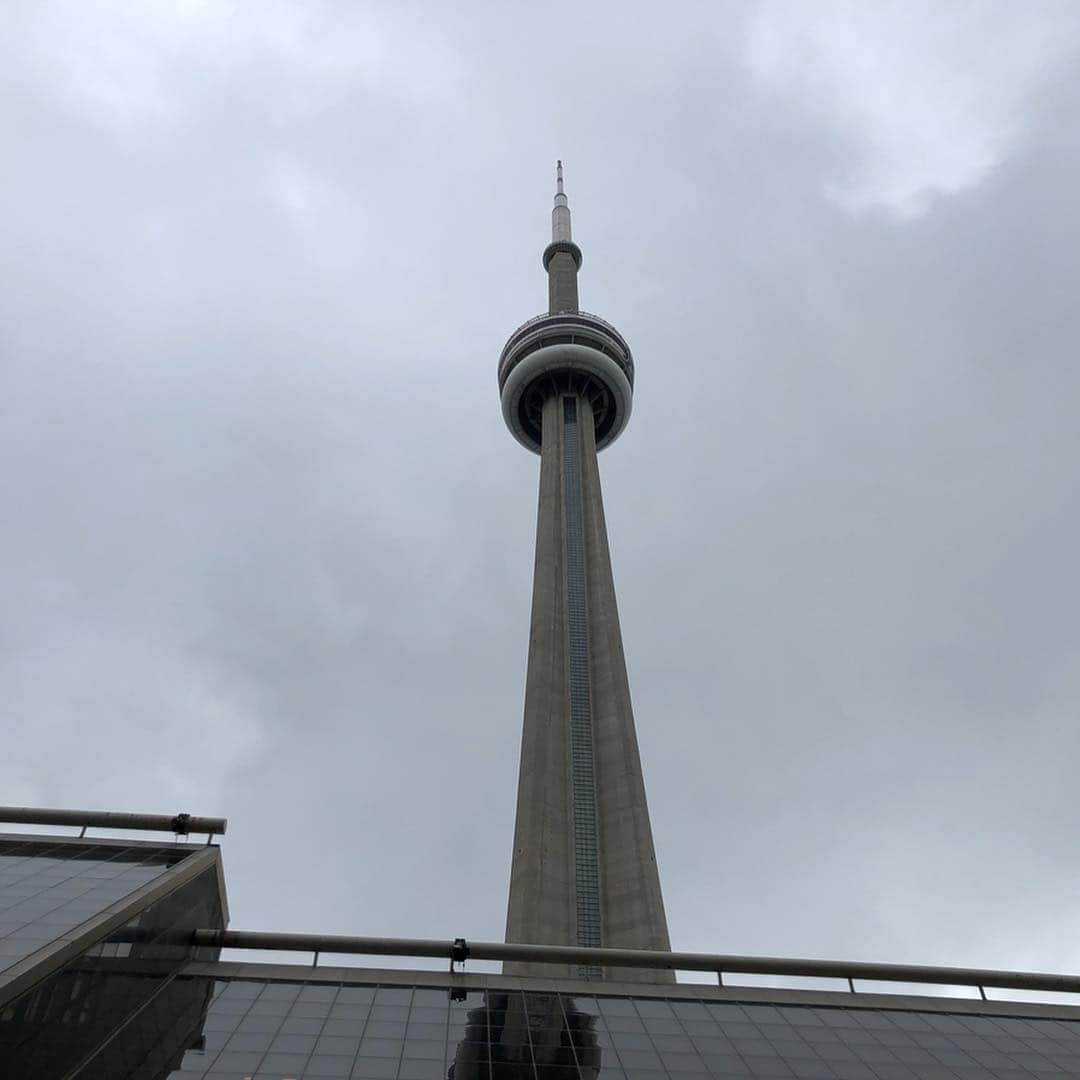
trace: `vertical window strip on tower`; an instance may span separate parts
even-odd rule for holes
[[[564,478],[569,674],[571,768],[574,823],[577,941],[580,946],[597,947],[601,944],[600,890],[587,619],[583,501],[581,479],[577,397],[565,397],[563,401],[564,439]],[[587,978],[601,975],[597,967],[581,967],[580,975]]]

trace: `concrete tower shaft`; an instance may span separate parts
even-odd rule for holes
[[[567,198],[564,191],[562,164],[560,160],[557,164],[556,192],[552,214],[552,241],[543,254],[543,263],[548,274],[549,290],[549,314],[578,311],[578,295],[577,274],[582,262],[581,250],[572,240],[571,219]]]
[[[514,942],[659,949],[670,948],[630,699],[601,494],[597,449],[620,431],[629,414],[633,369],[628,346],[615,329],[596,316],[554,310],[515,331],[499,359],[504,414],[515,437],[541,455],[539,505],[520,773],[506,938]],[[575,290],[579,255],[551,248],[572,243],[560,165],[553,221],[553,242],[544,254],[550,281],[563,270],[553,269],[557,256],[568,258]],[[622,969],[612,976],[648,982],[671,981],[670,972]],[[506,968],[515,974],[554,975],[550,967],[518,964]],[[566,969],[561,974],[600,978],[602,969]]]

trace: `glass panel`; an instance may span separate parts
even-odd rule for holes
[[[312,1080],[349,1077],[358,1080],[634,1080],[730,1080],[755,1077],[812,1080],[978,1080],[982,1077],[1030,1080],[1080,1076],[1080,1020],[1040,1020],[961,1013],[937,1014],[852,1006],[846,994],[836,1008],[659,999],[654,988],[649,998],[573,997],[541,992],[471,992],[465,1002],[449,1002],[445,990],[359,987],[295,983],[215,983],[178,976],[178,1002],[194,996],[207,1011],[200,1045],[171,1060],[153,1079],[269,1077]],[[380,1009],[404,1011],[408,1020],[368,1019],[367,1002]],[[281,1016],[256,1013],[255,1006],[272,1002],[285,1004]],[[384,1024],[407,1028],[406,1037],[388,1038],[377,1034]],[[357,1008],[362,1015],[331,1015],[330,1009]],[[318,1005],[323,1015],[308,1015]]]
[[[211,978],[173,979],[172,975],[191,958],[212,958],[217,954],[190,946],[191,929],[222,926],[216,871],[211,868],[154,903],[108,937],[8,1004],[0,1014],[0,1054],[4,1075],[34,1077],[63,1076],[80,1061],[86,1061],[78,1075],[89,1080],[135,1074],[140,1067],[157,1076],[183,1049],[203,1039],[201,1024],[211,1002],[215,983]],[[233,997],[221,993],[217,999],[225,1009],[233,1009]],[[229,1026],[241,1017],[230,1011],[219,1014]],[[94,867],[95,861],[74,859]]]
[[[187,850],[174,848],[134,847],[31,841],[6,845],[0,855],[0,972],[74,929],[127,896],[190,854]]]

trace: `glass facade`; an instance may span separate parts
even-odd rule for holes
[[[183,849],[12,840],[0,842],[0,973],[72,930],[157,877],[189,853]]]
[[[1080,1022],[980,1015],[973,1003],[971,1013],[852,1007],[841,994],[836,1007],[595,996],[485,991],[452,1002],[446,989],[239,979],[215,982],[205,1024],[203,1046],[187,1051],[169,1080],[326,1080],[636,1080],[732,1080],[757,1077],[814,1080],[1063,1080],[1080,1076]]]
[[[168,1074],[184,1049],[196,1042],[210,996],[212,980],[175,977],[190,959],[214,959],[213,950],[194,950],[190,933],[197,927],[224,925],[216,865],[204,857],[206,868],[156,900],[133,898],[130,918],[118,928],[0,1008],[0,1076],[47,1078],[73,1076],[103,1080],[124,1077],[134,1080],[155,1080]],[[67,859],[73,865],[122,867],[104,880],[91,876],[89,881],[124,879],[124,892],[131,892],[130,860]],[[157,848],[158,862],[142,865],[144,870],[166,870],[170,854]],[[191,853],[182,849],[171,852],[173,863]],[[115,890],[107,890],[97,898],[112,896]]]
[[[7,895],[12,940],[50,944],[39,928],[68,934],[66,953],[40,949],[29,964],[0,971],[0,1076],[41,1080],[753,1080],[1076,1080],[1080,1077],[1080,1009],[1017,1003],[645,984],[636,989],[583,980],[533,980],[536,991],[502,977],[220,963],[215,949],[193,947],[192,930],[225,926],[219,854],[215,847],[52,842],[34,838],[0,841]],[[125,901],[108,923],[85,923],[119,899]]]

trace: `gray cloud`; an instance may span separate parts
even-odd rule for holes
[[[825,190],[839,205],[854,213],[882,209],[901,217],[919,216],[939,197],[962,192],[982,182],[1023,144],[1040,95],[1062,77],[1080,49],[1080,16],[1067,4],[1046,7],[1034,20],[1013,5],[992,1],[975,6],[960,6],[944,11],[929,3],[862,5],[842,0],[813,8],[783,1],[756,6],[748,21],[745,58],[750,71],[788,105],[832,129],[846,150],[834,164]]]
[[[1024,31],[998,6],[905,16],[910,6],[828,7],[811,25],[793,6],[678,6],[659,24],[645,7],[589,7],[559,43],[545,10],[478,4],[467,10],[277,4],[248,9],[206,5],[41,4],[21,9],[4,41],[0,356],[3,457],[0,660],[7,802],[222,813],[235,926],[494,938],[502,932],[520,731],[537,466],[502,430],[493,373],[504,336],[544,305],[541,268],[554,156],[563,156],[584,260],[582,303],[620,325],[639,359],[634,423],[601,464],[630,671],[673,939],[676,948],[1068,969],[1077,965],[1072,797],[1080,681],[1076,403],[1080,386],[1073,358],[1078,144],[1075,16],[1066,4],[1025,7]]]

